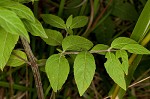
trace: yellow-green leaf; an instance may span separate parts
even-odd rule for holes
[[[20,18],[26,19],[32,22],[35,22],[35,18],[30,8],[29,8],[22,4],[18,2],[10,1],[1,3],[0,2],[0,6],[10,10],[16,13],[17,15],[18,17],[19,15],[19,19]]]
[[[124,50],[120,50],[116,51],[116,56],[117,58],[121,58],[121,64],[122,62],[121,67],[122,68],[126,75],[128,75],[128,70],[129,66],[128,59],[128,55],[126,51]]]
[[[4,31],[6,31],[12,34],[17,34],[21,35],[27,39],[29,41],[30,41],[29,36],[24,26],[24,25],[17,15],[13,12],[11,11],[0,7],[0,26],[6,30]]]
[[[72,36],[67,36],[62,42],[62,46],[64,51],[67,50],[89,50],[93,45],[93,43],[87,39],[83,37],[79,36],[71,35]]]
[[[27,62],[27,57],[25,53],[23,51],[17,50],[13,50],[13,51],[7,63],[7,66],[10,66],[15,67],[23,65],[25,63],[25,59]],[[23,59],[24,59],[24,60],[23,61]]]
[[[0,68],[2,71],[5,66],[10,56],[13,49],[14,49],[15,45],[17,42],[19,38],[19,35],[14,35],[7,32],[2,28],[0,26],[0,38],[1,36],[0,41]]]
[[[85,26],[88,22],[88,17],[84,16],[76,16],[78,17],[74,17],[72,21],[72,23],[70,27],[71,29],[75,28],[79,28]]]
[[[79,92],[79,93],[81,97],[90,85],[94,75],[96,67],[94,58],[92,54],[86,51],[82,52],[80,52],[76,57],[74,63],[74,75],[75,79]]]
[[[46,64],[45,70],[51,85],[53,90],[56,92],[61,89],[67,78],[69,73],[70,67],[69,69],[69,64],[66,58],[60,54],[55,54],[51,56],[50,56],[47,61]]]
[[[45,23],[52,25],[51,26],[63,29],[67,28],[66,27],[64,20],[59,17],[55,15],[49,14],[42,14],[41,16]]]
[[[63,44],[62,43],[63,38],[62,34],[58,31],[49,29],[45,29],[46,35],[47,33],[48,38],[43,38],[43,39],[48,45],[55,46]]]
[[[150,54],[150,51],[146,49],[146,48],[139,44],[129,44],[125,46],[121,49],[123,49],[126,50],[131,53],[138,54]]]
[[[105,58],[106,56],[107,60],[104,65],[105,65],[106,70],[109,75],[114,81],[116,83],[122,88],[125,90],[126,90],[126,84],[124,76],[124,72],[121,67],[121,63],[119,61],[117,57],[116,59],[116,57],[113,53],[109,52],[107,52]]]
[[[111,44],[111,48],[115,48],[120,49],[126,45],[131,44],[137,44],[137,42],[129,38],[125,37],[119,37],[115,39]]]
[[[33,35],[35,36],[39,36],[43,38],[48,38],[41,23],[40,23],[36,18],[34,22],[33,22],[26,20],[22,20],[28,32],[29,32]]]

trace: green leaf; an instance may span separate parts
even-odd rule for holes
[[[67,50],[89,50],[93,45],[93,43],[87,39],[85,38],[84,37],[71,35],[72,36],[67,36],[62,42],[62,46],[64,51]]]
[[[118,17],[124,20],[128,20],[135,21],[138,19],[138,14],[134,7],[134,5],[130,5],[132,4],[125,2],[124,4],[123,1],[119,0],[115,0],[114,3],[113,10],[112,8],[112,13],[113,15]]]
[[[45,23],[52,25],[51,26],[63,29],[67,28],[66,27],[64,20],[57,16],[50,14],[42,14],[41,16]]]
[[[124,50],[119,50],[117,51],[116,52],[116,56],[117,58],[121,58],[122,63],[121,66],[122,70],[124,71],[127,76],[128,74],[128,70],[129,66],[128,59],[128,55],[126,51]]]
[[[66,23],[67,28],[69,28],[70,27],[72,23],[72,18],[73,20],[72,15],[70,15],[67,20]]]
[[[123,37],[119,37],[115,39],[111,44],[111,48],[115,48],[120,49],[126,45],[131,44],[137,44],[137,42],[129,38]]]
[[[131,38],[135,40],[136,41],[140,42],[145,36],[147,33],[148,29],[150,25],[150,1],[148,0],[139,18],[133,31],[131,35]]]
[[[87,89],[89,87],[94,75],[96,67],[95,65],[95,61],[93,55],[90,53],[86,51],[82,52],[80,52],[76,57],[74,63],[74,75],[75,79],[79,92],[79,93],[81,97]]]
[[[63,44],[62,43],[63,38],[62,34],[58,31],[49,29],[45,29],[46,35],[47,33],[48,38],[42,38],[48,45],[55,46]]]
[[[33,22],[35,21],[35,18],[30,8],[29,8],[24,5],[17,2],[11,1],[7,2],[0,3],[0,6],[10,10],[16,13],[19,17],[20,18],[26,19]]]
[[[102,44],[98,44],[94,46],[91,51],[98,51],[103,50],[101,51],[108,50],[109,46],[107,45]],[[97,54],[105,55],[107,53],[105,52],[100,52]]]
[[[25,62],[24,60],[26,60],[27,61],[27,57],[26,54],[23,51],[20,51],[20,50],[13,50],[12,54],[11,55],[7,63],[7,66],[17,67],[17,66],[20,66],[23,65]],[[22,59],[24,59],[23,61]],[[17,57],[18,56],[18,57]],[[19,57],[20,57],[20,58]],[[21,59],[22,58],[22,59]]]
[[[0,38],[1,36],[0,43],[0,47],[1,45],[0,50],[0,68],[2,71],[5,66],[10,56],[13,49],[14,49],[15,45],[17,42],[19,38],[19,35],[14,35],[7,32],[2,28],[0,26]]]
[[[36,19],[35,18],[35,22],[33,22],[26,20],[22,20],[22,21],[24,24],[28,32],[32,33],[31,34],[35,36],[39,36],[43,38],[48,38],[45,32],[41,23]]]
[[[0,17],[0,26],[6,30],[8,32],[12,34],[19,34],[23,36],[29,41],[30,41],[29,36],[22,22],[17,15],[13,12],[6,9],[0,7],[0,14],[1,12]]]
[[[150,54],[150,51],[146,49],[146,48],[139,44],[129,44],[125,46],[121,49],[123,49],[126,50],[131,53],[138,54]]]
[[[109,75],[114,81],[116,83],[122,88],[125,90],[126,90],[126,84],[124,76],[124,72],[121,67],[121,64],[114,54],[110,52],[106,53],[106,56],[104,56],[108,59],[107,60],[104,65],[105,65],[106,70]]]
[[[66,58],[60,54],[55,54],[51,56],[50,56],[47,61],[46,64],[45,68],[46,72],[47,75],[51,85],[54,91],[57,92],[57,90],[60,90],[62,86],[65,82],[69,73],[69,64]]]
[[[66,30],[68,34],[73,35],[73,30],[69,28],[66,29]]]
[[[71,29],[75,28],[79,28],[85,26],[88,22],[88,17],[84,16],[78,16],[74,18],[73,17],[72,23],[70,27]]]

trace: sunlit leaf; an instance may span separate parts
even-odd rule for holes
[[[66,27],[64,20],[57,16],[50,14],[42,14],[41,16],[45,23],[52,25],[51,26],[63,29],[67,28]]]
[[[17,15],[18,17],[19,15],[19,19],[20,18],[26,19],[33,22],[35,21],[35,18],[30,8],[29,8],[24,5],[17,2],[11,1],[7,2],[0,3],[0,6],[10,10],[16,13]]]
[[[93,55],[88,52],[84,51],[86,52],[80,52],[76,57],[74,63],[74,75],[75,79],[79,92],[80,96],[82,96],[87,89],[89,87],[94,75],[96,67],[95,62]]]
[[[93,45],[93,43],[87,39],[83,37],[79,36],[75,36],[71,35],[72,36],[67,36],[62,42],[62,46],[64,51],[67,50],[89,50]]]
[[[124,49],[130,52],[130,53],[139,54],[150,54],[150,51],[146,49],[146,48],[139,44],[129,44],[125,46],[121,49]]]
[[[128,55],[126,51],[124,50],[119,50],[117,51],[116,52],[116,56],[117,58],[121,58],[121,63],[122,61],[121,67],[127,76],[128,74],[128,70],[129,66],[128,59]]]
[[[46,35],[47,33],[48,38],[43,38],[44,41],[48,44],[54,46],[61,45],[62,43],[63,38],[62,34],[58,31],[49,29],[45,29]]]
[[[43,38],[48,38],[45,32],[41,23],[36,19],[35,18],[35,22],[31,22],[27,20],[22,20],[28,32],[29,32],[33,35],[35,36],[39,36]]]
[[[88,17],[84,16],[78,16],[74,18],[73,17],[72,23],[70,27],[71,29],[75,28],[79,28],[85,26],[88,22]]]
[[[126,85],[124,76],[124,72],[121,67],[121,64],[114,54],[110,52],[107,52],[105,58],[106,56],[107,60],[104,65],[105,65],[106,70],[109,75],[114,81],[116,83],[122,88],[125,90],[126,90]]]
[[[0,17],[0,26],[6,30],[8,32],[12,34],[18,34],[23,36],[29,41],[30,41],[29,38],[29,36],[22,22],[19,18],[15,13],[11,11],[0,7],[0,14],[1,12]]]
[[[51,85],[54,91],[56,92],[61,89],[67,78],[69,73],[69,64],[66,58],[63,56],[59,54],[55,54],[51,56],[50,56],[47,61],[46,63],[45,70]]]
[[[115,48],[120,49],[126,45],[131,44],[137,44],[137,42],[129,38],[123,37],[119,37],[115,39],[111,44],[111,48]]]
[[[69,28],[70,27],[72,23],[72,18],[73,20],[72,15],[70,15],[67,20],[66,23],[67,28]]]
[[[10,56],[13,49],[14,49],[15,45],[17,42],[19,38],[19,35],[16,34],[16,35],[11,34],[7,32],[2,28],[0,26],[0,38],[1,36],[0,43],[0,47],[1,45],[0,50],[0,68],[2,71],[5,66]]]

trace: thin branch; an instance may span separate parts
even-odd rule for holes
[[[91,9],[90,18],[88,25],[85,31],[82,36],[86,36],[85,37],[90,34],[88,34],[89,32],[88,31],[90,28],[93,22],[94,16],[94,8],[93,4],[94,6],[93,1],[94,0],[90,0]]]
[[[144,81],[148,79],[150,79],[150,75],[149,77],[147,77],[135,83],[131,84],[128,88],[130,88]]]
[[[44,99],[43,89],[42,86],[41,79],[39,71],[38,66],[36,62],[36,59],[32,52],[32,51],[28,42],[25,38],[21,37],[21,40],[26,53],[28,57],[31,64],[31,66],[33,74],[34,77],[37,90],[37,94],[39,99]]]
[[[102,50],[90,51],[89,52],[94,54],[95,53],[108,52],[113,52],[118,50],[112,50],[108,49],[106,50]],[[69,54],[79,54],[81,52],[77,51],[79,52],[64,52],[62,53],[66,55]]]
[[[95,26],[96,26],[98,22],[104,14],[108,8],[110,4],[111,4],[113,0],[110,0],[107,5],[103,10],[94,21],[94,22],[91,28],[91,30],[92,32]]]

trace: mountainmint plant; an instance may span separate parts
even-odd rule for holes
[[[47,76],[51,86],[54,92],[56,92],[60,90],[67,79],[70,71],[70,65],[68,60],[66,56],[76,55],[75,56],[73,67],[73,70],[75,82],[77,86],[80,96],[82,96],[90,85],[93,79],[95,73],[96,67],[95,60],[93,54],[104,55],[107,60],[104,64],[106,70],[109,75],[112,79],[118,86],[114,89],[112,95],[112,99],[115,99],[116,95],[117,95],[120,87],[124,91],[128,89],[128,84],[126,78],[130,73],[129,68],[130,64],[134,59],[128,57],[136,57],[136,55],[141,54],[149,55],[150,51],[144,47],[150,39],[149,38],[149,16],[146,21],[147,23],[144,27],[144,29],[140,35],[143,38],[136,39],[132,38],[123,37],[119,37],[113,40],[110,45],[98,44],[94,45],[93,42],[82,36],[76,35],[75,36],[74,29],[79,28],[79,29],[87,25],[89,18],[86,16],[79,16],[73,17],[73,15],[69,16],[65,22],[62,18],[52,14],[42,14],[41,17],[45,23],[53,27],[58,28],[58,30],[49,29],[48,27],[44,29],[42,25],[38,19],[36,19],[31,10],[31,9],[22,4],[28,2],[34,2],[34,0],[1,0],[0,3],[0,63],[0,69],[3,70],[6,65],[12,67],[16,67],[20,66],[25,63],[31,66],[34,77],[37,90],[37,94],[39,99],[44,99],[43,89],[39,69],[37,62],[37,60],[33,54],[29,44],[30,44],[30,40],[29,33],[34,36],[39,36],[47,44],[51,46],[58,46],[58,53],[50,55],[46,61],[45,70],[44,70]],[[16,44],[20,39],[24,48],[25,52],[18,49],[14,49]],[[65,35],[62,34],[59,30],[65,30]],[[140,43],[141,39],[144,42]],[[139,27],[137,24],[135,28]],[[133,30],[137,32],[138,29]],[[147,4],[150,4],[149,0]]]
[[[76,57],[74,61],[74,67],[73,65],[74,71],[74,76],[79,92],[79,93],[81,97],[90,85],[94,75],[96,67],[94,57],[92,54],[93,53],[104,55],[107,60],[104,65],[105,65],[106,70],[109,75],[114,81],[117,84],[123,89],[126,90],[127,88],[125,79],[125,75],[128,75],[128,70],[129,66],[128,59],[128,51],[129,53],[140,54],[150,54],[150,51],[145,48],[132,39],[125,37],[120,37],[115,39],[111,44],[111,46],[106,45],[102,44],[98,44],[94,46],[92,42],[85,38],[80,36],[74,35],[73,34],[73,28],[79,28],[85,26],[88,20],[88,18],[84,16],[78,16],[74,18],[73,18],[71,14],[67,20],[65,25],[65,23],[60,17],[50,14],[43,14],[42,17],[45,22],[50,25],[61,29],[65,29],[68,34],[67,34],[65,38],[64,39],[60,32],[53,30],[46,29],[46,34],[50,36],[47,38],[43,39],[46,43],[53,46],[60,45],[62,46],[62,49],[59,49],[60,53],[52,55],[47,59],[45,69],[47,75],[50,82],[51,86],[55,92],[56,92],[61,89],[67,78],[69,73],[69,63],[65,57],[65,55],[77,54],[76,55]],[[68,29],[70,29],[69,31],[68,33]]]

